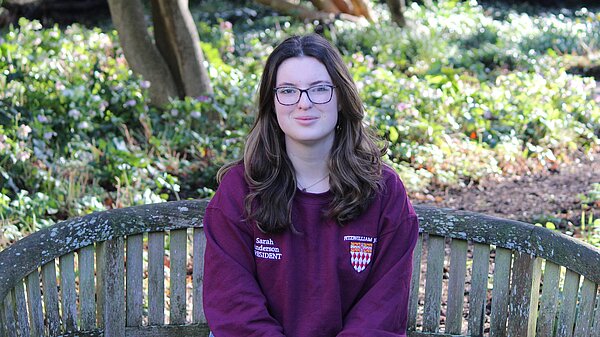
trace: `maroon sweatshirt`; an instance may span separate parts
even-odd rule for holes
[[[244,199],[249,190],[244,178],[243,165],[231,169],[226,175],[206,210],[204,223],[207,240],[204,279],[204,309],[209,326],[216,337],[284,336],[291,337],[370,337],[405,336],[413,250],[418,236],[418,221],[398,175],[391,169],[385,166],[383,173],[385,188],[362,215],[341,227],[334,220],[323,218],[323,212],[332,198],[331,192],[316,194],[297,191],[292,205],[292,221],[299,234],[289,231],[279,234],[267,234],[260,231],[253,222],[244,220]]]

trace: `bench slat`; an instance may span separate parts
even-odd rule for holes
[[[23,282],[19,281],[16,286],[14,290],[14,300],[16,305],[17,317],[19,327],[19,331],[21,336],[30,336],[31,332],[30,327],[28,316],[27,305],[25,295],[25,288]]]
[[[0,299],[0,336],[5,336],[7,335],[5,323],[4,301],[1,301]]]
[[[594,296],[597,298],[597,307],[595,311],[593,322],[593,324],[591,332],[590,337],[600,337],[600,297],[597,295]]]
[[[592,330],[591,329],[594,308],[597,289],[597,285],[593,282],[586,279],[584,279],[581,290],[581,300],[579,306],[578,315],[576,319],[575,326],[575,331],[574,336],[589,336]]]
[[[80,319],[81,330],[90,330],[96,327],[96,312],[95,298],[94,261],[94,245],[91,245],[78,250],[79,291]]]
[[[543,277],[542,292],[540,302],[540,307],[537,325],[537,335],[542,336],[553,336],[556,317],[557,298],[559,291],[560,266],[550,261],[545,261],[545,268]]]
[[[127,237],[126,256],[126,326],[140,326],[142,322],[143,292],[143,234],[139,234]]]
[[[471,282],[471,287],[469,295],[469,303],[468,328],[469,334],[476,335],[478,336],[483,334],[483,330],[485,310],[485,305],[487,297],[487,293],[489,266],[489,262],[490,246],[486,244],[475,243],[473,246],[473,260]]]
[[[97,301],[96,314],[98,327],[100,328],[104,327],[104,317],[103,319],[104,311],[104,305],[105,301],[104,290],[104,265],[103,261],[105,260],[106,245],[104,241],[96,243],[96,266],[97,270],[96,281],[96,287]]]
[[[438,236],[429,236],[427,243],[427,265],[425,291],[425,296],[423,320],[423,331],[428,332],[437,332],[439,328],[440,316],[440,310],[442,290],[444,257],[445,253],[445,241],[444,237]]]
[[[206,244],[206,239],[202,228],[194,228],[193,231],[193,304],[193,323],[205,323],[206,320],[203,308],[203,303],[202,290],[203,284],[204,262],[204,255]]]
[[[573,336],[573,331],[577,298],[580,280],[580,275],[568,269],[566,270],[565,279],[563,287],[563,292],[561,297],[562,301],[560,308],[557,325],[557,336],[564,337],[569,337]]]
[[[420,279],[421,273],[421,263],[423,239],[423,234],[420,234],[413,253],[413,261],[411,281],[411,285],[409,302],[408,321],[408,330],[415,330],[417,325],[418,308],[419,300]]]
[[[62,322],[64,331],[73,331],[77,330],[77,308],[76,299],[75,278],[74,253],[70,253],[59,257],[60,277],[61,303],[62,309]]]
[[[148,234],[149,253],[148,254],[148,321],[150,325],[159,325],[164,324],[164,261],[165,255],[164,232],[152,232]]]
[[[40,337],[44,336],[45,327],[44,326],[44,320],[42,307],[42,303],[40,283],[40,275],[37,269],[31,273],[27,276],[26,281],[26,285],[28,300],[28,308],[30,316],[31,322],[30,326],[32,331],[32,336],[36,337]]]
[[[60,324],[59,307],[56,272],[55,260],[53,260],[42,266],[43,301],[44,300],[45,315],[49,331],[51,335],[56,335],[60,334]]]
[[[446,325],[445,332],[452,334],[460,334],[462,329],[463,306],[466,271],[467,250],[468,246],[467,241],[458,239],[452,239],[451,243],[450,262],[450,266],[448,286],[448,297],[447,304]]]
[[[182,229],[180,230],[174,230],[170,232],[170,317],[170,324],[184,324],[186,320],[186,289],[187,259],[187,229]]]
[[[6,326],[6,335],[10,337],[17,337],[15,313],[14,303],[12,293],[12,291],[8,293],[3,302],[4,314],[4,319]]]
[[[526,337],[535,336],[536,320],[539,297],[538,295],[541,276],[541,266],[542,260],[525,253],[515,252],[514,257],[510,298],[507,337]],[[523,318],[528,317],[528,319]]]
[[[98,263],[103,265],[104,278],[102,287],[104,290],[104,310],[103,314],[104,320],[104,337],[122,337],[125,333],[125,304],[123,299],[125,295],[124,282],[124,240],[122,236],[114,239],[106,241],[105,244],[104,261]]]
[[[508,313],[509,291],[511,271],[512,252],[509,250],[504,248],[496,247],[494,263],[493,282],[492,297],[490,319],[490,337],[506,337],[506,325]]]

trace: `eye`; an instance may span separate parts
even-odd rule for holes
[[[277,90],[278,94],[283,95],[292,95],[297,94],[298,90],[298,89],[290,87],[285,87],[281,88],[278,88]]]
[[[321,85],[317,86],[310,88],[310,91],[316,93],[325,93],[330,91],[331,89],[329,86],[325,85]]]

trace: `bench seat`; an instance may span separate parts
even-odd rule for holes
[[[202,280],[205,239],[201,221],[208,200],[193,200],[138,206],[95,213],[61,222],[27,236],[0,253],[0,336],[14,337],[35,336],[99,336],[112,337],[135,336],[209,336],[202,306]],[[414,256],[409,313],[409,337],[474,336],[507,337],[552,336],[560,337],[583,336],[600,337],[600,313],[598,289],[600,282],[600,250],[558,232],[524,223],[468,212],[424,206],[415,206],[421,225],[421,232]]]

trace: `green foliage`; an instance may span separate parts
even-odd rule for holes
[[[242,156],[244,138],[252,123],[258,84],[263,63],[275,44],[287,36],[315,31],[315,23],[298,22],[288,17],[274,16],[264,7],[249,4],[238,9],[227,2],[203,2],[193,8],[215,95],[174,100],[163,110],[150,106],[147,91],[150,83],[131,74],[114,30],[90,29],[78,25],[43,28],[38,22],[23,20],[0,35],[0,155],[0,241],[0,245],[59,220],[114,207],[210,196],[216,186],[215,175],[220,165]],[[365,101],[367,122],[391,144],[386,158],[398,170],[411,190],[468,184],[490,174],[499,174],[522,161],[555,162],[572,149],[589,150],[600,144],[600,103],[592,99],[593,79],[568,73],[564,55],[587,57],[600,49],[600,14],[582,10],[576,13],[527,15],[505,8],[483,8],[475,2],[439,1],[432,8],[413,3],[405,14],[412,26],[404,30],[391,25],[385,5],[375,8],[381,21],[371,26],[339,21],[322,27],[325,34],[340,48]],[[210,123],[207,116],[217,114],[223,122]]]

